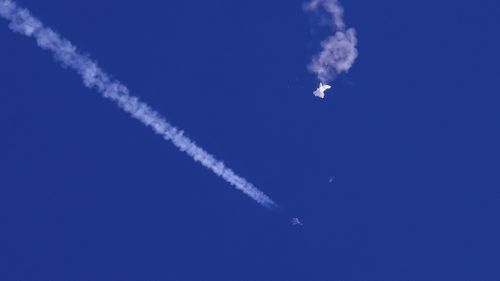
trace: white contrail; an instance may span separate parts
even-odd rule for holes
[[[204,166],[253,199],[266,208],[272,208],[277,206],[269,197],[243,178],[239,176],[215,158],[184,135],[182,131],[170,124],[157,112],[136,97],[130,95],[127,87],[120,82],[113,80],[92,60],[78,52],[72,44],[49,28],[43,26],[41,22],[30,14],[28,10],[20,8],[11,0],[0,0],[0,17],[4,18],[10,22],[9,27],[14,31],[35,39],[39,47],[51,51],[57,61],[60,61],[63,65],[76,71],[82,78],[85,85],[98,91],[105,97],[114,101],[122,109],[127,112],[167,140],[172,142],[176,147]]]
[[[357,42],[356,33],[353,28],[346,29],[343,17],[343,9],[337,0],[311,0],[304,4],[304,9],[309,12],[318,12],[323,11],[327,13],[327,17],[325,21],[330,25],[334,35],[329,36],[327,39],[321,42],[322,49],[320,53],[313,57],[312,62],[308,65],[308,69],[316,75],[319,81],[326,84],[334,79],[339,73],[346,72],[350,69],[358,55],[356,47]]]

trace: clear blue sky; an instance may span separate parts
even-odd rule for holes
[[[97,61],[103,69],[127,85],[132,93],[154,107],[194,140],[260,188],[281,206],[277,211],[268,211],[180,152],[92,90],[85,88],[75,72],[61,67],[31,39],[9,31],[6,20],[0,19],[0,280],[500,280],[500,117],[499,54],[500,2],[495,0],[471,1],[344,0],[345,22],[357,30],[359,56],[351,71],[338,77],[324,101],[311,95],[318,83],[305,67],[328,31],[314,26],[302,9],[302,1],[240,1],[228,0],[206,1],[104,1],[25,0],[18,2]],[[289,224],[292,216],[299,216],[305,225],[296,228]]]

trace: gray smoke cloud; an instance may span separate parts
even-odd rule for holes
[[[35,39],[39,47],[52,52],[54,58],[65,66],[77,72],[81,77],[85,86],[94,89],[108,99],[112,100],[122,109],[166,140],[174,144],[180,151],[184,152],[196,161],[263,206],[268,208],[272,208],[277,206],[269,197],[249,182],[236,174],[222,162],[197,145],[180,130],[169,123],[156,111],[136,97],[130,95],[126,86],[120,82],[113,80],[93,61],[86,56],[81,54],[70,42],[49,28],[43,26],[41,22],[30,14],[28,10],[20,8],[11,0],[0,0],[0,17],[9,21],[9,28],[16,32]]]
[[[321,18],[322,22],[328,24],[331,28],[334,34],[330,36],[325,40],[321,42],[322,49],[319,54],[315,55],[310,63],[307,68],[316,75],[319,81],[326,84],[336,78],[337,75],[343,72],[347,72],[352,66],[358,55],[356,47],[357,41],[355,29],[351,28],[346,29],[346,26],[343,17],[344,10],[337,0],[311,0],[304,5],[304,11],[319,14],[322,12],[326,13],[326,17]]]

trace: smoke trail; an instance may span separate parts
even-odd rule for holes
[[[309,12],[318,12],[323,11],[327,13],[327,17],[325,21],[329,24],[334,34],[330,36],[325,40],[321,42],[322,51],[314,57],[308,67],[311,72],[315,73],[319,81],[326,84],[334,79],[339,74],[343,72],[347,72],[353,64],[358,54],[356,47],[357,41],[355,31],[353,28],[346,29],[343,17],[343,9],[337,0],[311,0],[304,5],[304,9]]]
[[[99,68],[96,63],[78,52],[72,44],[49,28],[45,27],[38,19],[30,15],[29,11],[18,7],[12,0],[0,0],[0,16],[10,21],[9,28],[16,32],[34,38],[37,42],[38,46],[52,52],[56,60],[61,62],[65,66],[74,70],[81,76],[85,85],[98,91],[105,97],[115,102],[122,109],[127,112],[147,126],[152,128],[154,132],[160,135],[166,140],[171,141],[179,150],[184,152],[197,162],[198,162],[265,207],[270,208],[277,206],[269,197],[243,178],[237,175],[222,162],[217,160],[210,154],[198,146],[178,129],[169,123],[157,112],[136,97],[130,95],[127,87],[120,82],[112,80],[109,75]]]

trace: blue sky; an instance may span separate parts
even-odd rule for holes
[[[105,71],[128,86],[131,93],[151,105],[196,142],[269,195],[281,208],[269,212],[173,147],[91,89],[85,88],[77,74],[54,61],[51,54],[38,48],[34,40],[10,31],[6,20],[0,19],[0,129],[0,280],[499,280],[500,255],[499,96],[498,86],[500,2],[485,0],[479,5],[466,1],[343,1],[346,24],[357,31],[359,56],[349,73],[338,76],[324,101],[311,95],[318,82],[306,67],[330,31],[315,24],[315,20],[302,11],[302,1],[110,1],[23,0],[17,2],[96,61]],[[305,225],[293,228],[289,219],[298,215]]]

